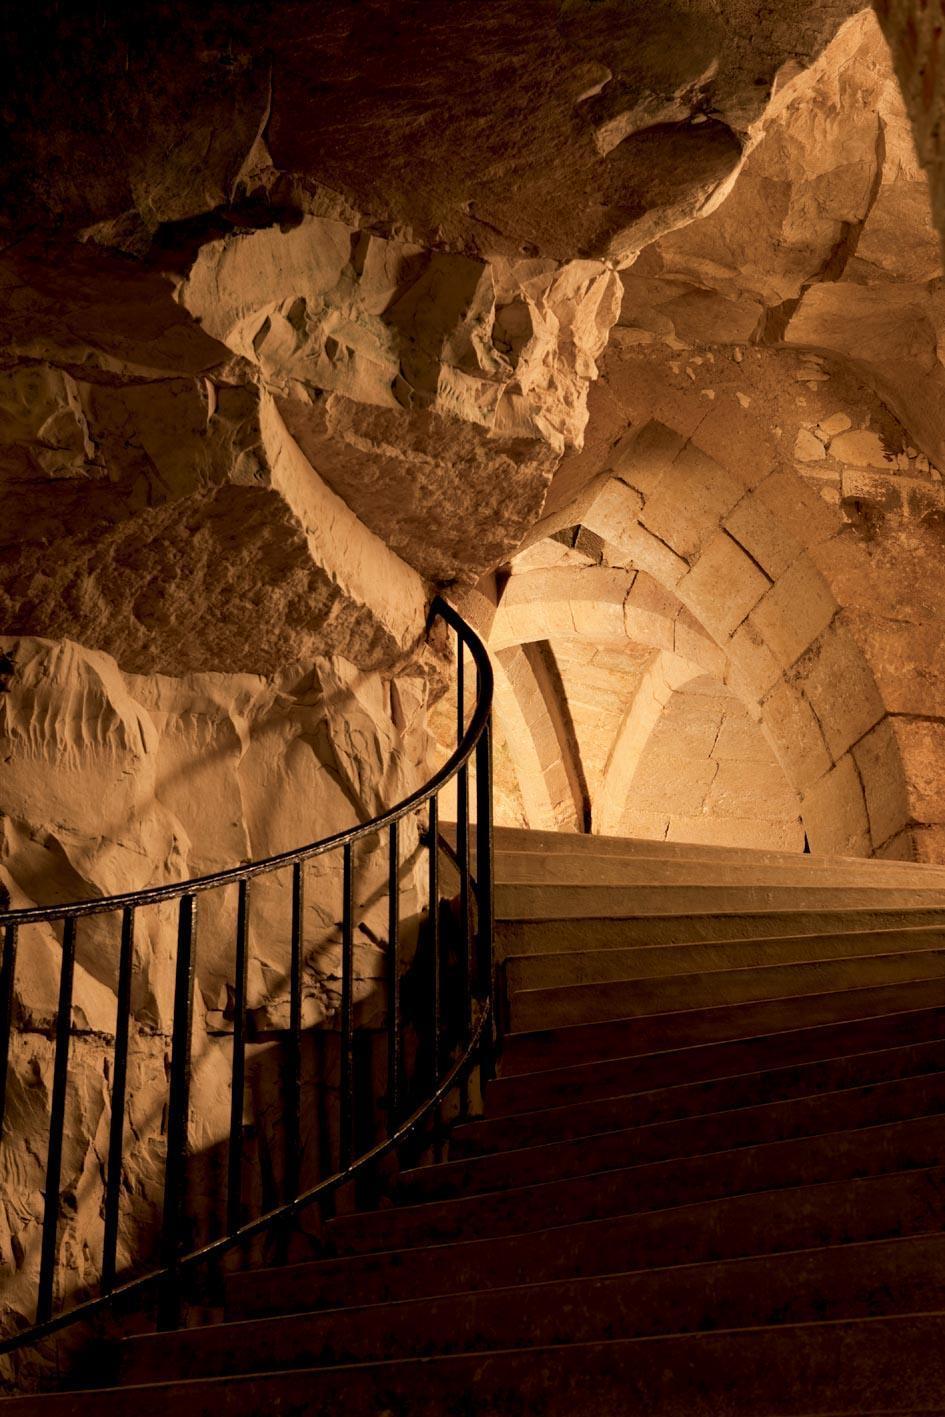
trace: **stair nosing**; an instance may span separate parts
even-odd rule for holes
[[[886,983],[859,985],[810,993],[767,997],[759,1000],[745,1000],[704,1005],[678,1010],[660,1010],[645,1014],[618,1016],[614,1018],[580,1023],[552,1025],[545,1029],[509,1030],[502,1035],[506,1041],[528,1038],[542,1038],[549,1034],[566,1034],[573,1037],[572,1030],[597,1029],[622,1023],[638,1024],[644,1019],[679,1017],[721,1009],[750,1007],[756,1005],[772,1005],[810,998],[829,998],[886,988],[895,988],[912,984],[945,982],[945,977],[932,975],[910,980],[897,980]],[[788,1028],[785,1032],[797,1031]]]
[[[600,981],[576,981],[572,983],[513,989],[509,991],[509,1000],[537,994],[582,989],[598,991],[617,985],[649,984],[656,980],[678,981],[723,976],[738,973],[757,975],[769,970],[811,968],[818,965],[837,966],[863,961],[873,962],[919,958],[934,955],[945,956],[945,940],[941,945],[922,949],[893,951],[883,953],[836,956],[821,960],[784,961],[750,965],[740,964],[712,970],[695,970],[676,974],[634,975]],[[658,945],[644,948],[661,949]],[[846,992],[839,990],[827,992]]]
[[[926,1015],[941,1012],[941,1005],[928,1005],[918,1009],[903,1009],[888,1013],[863,1015],[852,1019],[812,1024],[799,1028],[794,1027],[757,1034],[742,1035],[729,1039],[703,1041],[665,1049],[654,1049],[647,1053],[618,1055],[611,1057],[565,1063],[552,1068],[539,1068],[525,1072],[498,1076],[491,1080],[490,1087],[516,1085],[527,1078],[536,1079],[564,1073],[570,1073],[583,1068],[598,1068],[604,1066],[615,1066],[622,1063],[631,1064],[643,1059],[681,1056],[698,1049],[756,1042],[765,1039],[774,1039],[805,1033],[813,1033],[819,1030],[909,1017],[916,1014]],[[523,1038],[529,1034],[516,1035]]]
[[[432,1299],[462,1299],[537,1290],[566,1285],[586,1285],[638,1275],[658,1276],[724,1267],[736,1268],[740,1265],[767,1260],[775,1261],[808,1255],[827,1255],[832,1251],[867,1250],[880,1247],[895,1249],[900,1246],[932,1241],[945,1242],[945,1217],[942,1229],[862,1240],[842,1241],[824,1245],[808,1245],[789,1250],[759,1251],[748,1254],[602,1272],[598,1274],[569,1276],[494,1286],[488,1290],[478,1289],[449,1290],[437,1295],[398,1298],[309,1310],[298,1310],[223,1320],[217,1323],[127,1335],[118,1342],[119,1354],[133,1346],[148,1346],[171,1336],[198,1335],[205,1331],[224,1329],[233,1332],[249,1325],[275,1326],[287,1319],[306,1318],[314,1321],[352,1312],[397,1309],[426,1304]],[[460,1350],[474,1352],[484,1350]]]
[[[609,1128],[577,1138],[568,1138],[533,1144],[519,1148],[510,1148],[479,1156],[458,1158],[409,1169],[401,1173],[400,1180],[426,1175],[434,1171],[443,1174],[444,1168],[459,1168],[493,1157],[513,1158],[531,1154],[537,1151],[548,1152],[551,1147],[572,1147],[593,1142],[601,1138],[642,1132],[657,1133],[658,1129],[684,1125],[692,1121],[708,1123],[717,1118],[735,1118],[746,1112],[775,1111],[779,1108],[793,1106],[815,1099],[824,1101],[837,1100],[851,1093],[873,1091],[920,1079],[934,1078],[945,1071],[945,1067],[931,1071],[905,1074],[900,1078],[893,1078],[789,1098],[784,1098],[706,1113],[700,1113],[692,1117],[671,1118],[630,1127]],[[745,1147],[737,1146],[701,1154],[712,1155],[722,1151],[742,1151]],[[772,1140],[804,1140],[804,1136],[793,1138],[777,1138]],[[835,1131],[859,1130],[855,1128],[834,1128]],[[748,1146],[766,1144],[763,1142],[748,1142]],[[830,1135],[830,1131],[810,1135]],[[475,1191],[475,1195],[494,1193]],[[395,1204],[390,1210],[396,1211],[399,1207]],[[586,1174],[607,1174],[601,1171]],[[943,1099],[943,1114],[945,1114],[945,1099]],[[934,1112],[919,1115],[939,1115]],[[666,1160],[682,1159],[673,1157]]]
[[[744,1078],[761,1077],[771,1073],[818,1066],[835,1062],[860,1059],[886,1054],[898,1053],[911,1048],[945,1046],[945,1033],[942,1037],[877,1049],[864,1049],[854,1053],[842,1053],[794,1064],[786,1064],[779,1068],[765,1068],[715,1076],[711,1078],[689,1080],[658,1087],[640,1089],[635,1092],[609,1094],[605,1097],[581,1099],[544,1108],[531,1108],[519,1113],[504,1113],[491,1117],[486,1115],[458,1124],[451,1135],[461,1135],[465,1129],[487,1124],[549,1115],[569,1108],[598,1105],[608,1102],[617,1103],[657,1093],[670,1093],[678,1089],[729,1082]],[[658,1053],[650,1055],[631,1055],[630,1061],[638,1061],[640,1057],[663,1056]],[[826,1093],[798,1094],[798,1097],[830,1095]],[[700,1117],[707,1114],[697,1113]]]
[[[332,1227],[369,1215],[382,1215],[388,1218],[408,1212],[413,1213],[434,1207],[449,1207],[461,1205],[469,1201],[534,1191],[547,1186],[589,1181],[595,1178],[612,1177],[618,1173],[643,1170],[652,1166],[664,1166],[670,1163],[696,1159],[705,1160],[715,1157],[730,1156],[756,1148],[796,1145],[817,1141],[829,1136],[849,1136],[860,1135],[880,1129],[945,1118],[945,1109],[871,1124],[865,1127],[843,1128],[813,1133],[804,1137],[781,1138],[761,1143],[748,1143],[744,1146],[697,1153],[691,1156],[674,1156],[638,1163],[633,1166],[621,1166],[569,1176],[476,1192],[471,1195],[435,1197],[405,1205],[394,1205],[374,1211],[356,1212],[349,1216],[335,1217],[327,1223],[327,1233],[333,1233]],[[620,1211],[622,1215],[649,1214],[654,1211]],[[729,1193],[727,1197],[757,1193],[737,1191]],[[370,1250],[353,1252],[351,1254],[375,1254],[383,1252]],[[508,1238],[504,1235],[483,1238]],[[507,1232],[512,1233],[539,1233],[535,1232]],[[768,1188],[776,1190],[791,1188]],[[724,1197],[715,1197],[716,1202]]]

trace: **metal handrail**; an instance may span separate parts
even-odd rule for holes
[[[4,1118],[18,939],[21,927],[55,920],[63,926],[41,1253],[35,1323],[0,1342],[0,1354],[21,1348],[144,1288],[159,1283],[158,1326],[173,1327],[180,1319],[181,1279],[186,1272],[266,1230],[277,1230],[306,1206],[325,1198],[411,1138],[435,1115],[447,1094],[466,1080],[477,1059],[488,1076],[494,1039],[491,715],[493,676],[486,648],[451,606],[436,596],[429,619],[442,618],[455,633],[457,644],[457,747],[445,764],[422,786],[392,808],[366,822],[305,846],[196,878],[102,898],[0,912],[3,952],[0,964],[0,1133]],[[78,922],[86,916],[121,912],[110,1136],[104,1188],[104,1244],[99,1294],[56,1314],[53,1304],[58,1252],[61,1171]],[[160,1263],[130,1281],[119,1283],[116,1271],[136,910],[175,899],[179,906]],[[247,990],[251,880],[292,868],[292,904],[286,1139],[286,1199],[250,1221],[241,1219],[242,1108],[246,1074]],[[239,889],[236,927],[234,1029],[224,1235],[186,1252],[183,1247],[186,1195],[198,895],[235,884]],[[338,1168],[315,1185],[301,1190],[302,984],[304,917],[304,862],[340,848],[343,854],[342,980],[340,1015],[341,1065]],[[353,843],[385,831],[389,833],[388,895],[389,905],[386,1110],[388,1135],[355,1158],[355,1084]],[[420,838],[428,853],[431,1009],[417,1031],[430,1065],[429,1092],[405,1120],[399,1119],[404,1092],[403,1023],[400,997],[399,822],[428,803],[428,829]],[[459,1025],[451,1042],[461,1055],[444,1069],[445,1022],[440,931],[438,857],[444,850],[459,872]],[[439,833],[438,796],[454,777],[457,785],[457,840],[454,848]],[[470,869],[469,762],[475,763],[477,872]],[[477,697],[468,725],[465,712],[466,650],[476,667]],[[471,901],[476,898],[475,932]]]
[[[136,891],[53,906],[38,906],[0,911],[0,928],[9,924],[23,925],[117,911],[127,906],[140,908],[242,881],[305,861],[362,838],[382,831],[409,814],[438,794],[470,757],[490,718],[493,692],[493,672],[486,648],[448,603],[438,596],[432,602],[431,619],[442,618],[463,638],[473,658],[480,676],[480,691],[472,719],[455,751],[430,780],[392,808],[366,822],[301,847],[207,875]]]

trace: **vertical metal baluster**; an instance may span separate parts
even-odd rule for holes
[[[468,764],[464,762],[457,775],[457,854],[460,865],[461,976],[462,1035],[464,1042],[470,1037],[472,1025],[472,967],[469,850],[469,785]],[[457,683],[458,687],[457,748],[461,744],[465,730],[465,642],[457,630]]]
[[[55,1053],[45,1185],[43,1225],[36,1322],[43,1323],[52,1316],[54,1278],[56,1269],[62,1157],[63,1151],[76,939],[76,917],[68,916],[64,922],[56,1029]]]
[[[301,862],[295,862],[292,869],[292,912],[290,978],[289,1065],[286,1136],[286,1200],[294,1200],[299,1193],[301,1176],[301,1107],[302,1085],[302,991],[304,884]]]
[[[477,812],[476,835],[478,922],[478,961],[480,994],[489,1003],[491,1014],[485,1033],[483,1072],[486,1079],[491,1078],[496,1025],[495,1014],[495,986],[493,952],[494,890],[493,883],[492,774],[491,715],[476,746],[476,778]]]
[[[340,1094],[340,1124],[339,1131],[340,1167],[343,1171],[350,1165],[353,1157],[354,1095],[355,1086],[354,1065],[353,990],[354,959],[353,936],[353,919],[354,911],[352,845],[346,842],[343,848],[342,984],[341,1005]]]
[[[182,1241],[182,1231],[185,1213],[191,1074],[196,932],[196,898],[192,895],[183,895],[179,901],[171,1066],[169,1090],[167,1155],[161,1241],[161,1262],[168,1272],[162,1285],[158,1311],[158,1326],[163,1329],[177,1327],[180,1316],[180,1298],[177,1268]]]
[[[230,1121],[227,1172],[226,1226],[228,1234],[234,1234],[240,1225],[243,1143],[243,1117],[245,1082],[246,1006],[248,955],[249,899],[250,884],[248,878],[239,881],[235,952],[235,986]]]
[[[399,821],[394,820],[389,827],[389,910],[388,939],[388,1016],[387,1020],[388,1038],[387,1076],[388,1110],[388,1133],[392,1134],[396,1128],[400,1111],[401,1060],[400,975],[399,939]]]
[[[441,951],[439,909],[439,848],[438,844],[439,826],[438,798],[435,794],[429,801],[428,845],[429,857],[429,922],[432,957],[432,1005],[431,1020],[432,1076],[434,1085],[439,1083],[441,1064]]]
[[[15,971],[17,950],[17,925],[10,923],[5,926],[2,964],[0,968],[0,1142],[2,1142],[2,1132],[5,1115],[5,1106],[13,1012]]]
[[[124,907],[122,917],[117,996],[115,1042],[105,1204],[101,1288],[103,1293],[109,1293],[115,1285],[120,1206],[129,1042],[135,918],[134,907]]]

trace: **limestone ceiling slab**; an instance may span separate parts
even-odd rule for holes
[[[6,25],[9,59],[20,80],[8,100],[18,149],[6,195],[7,212],[79,226],[116,221],[132,211],[144,226],[187,219],[227,203],[262,132],[277,170],[315,179],[378,219],[407,228],[421,241],[518,252],[523,245],[556,259],[617,253],[694,211],[738,163],[742,137],[763,109],[784,63],[809,64],[856,5],[846,0],[746,8],[735,0],[649,0],[521,4],[516,0],[422,3],[405,12],[388,0],[312,6],[288,1],[239,9],[215,0],[199,7],[177,0],[139,14],[110,10],[106,26],[82,10],[49,26],[42,10],[22,6]]]
[[[940,290],[942,267],[940,239],[933,223],[929,181],[917,158],[911,127],[887,45],[872,10],[851,18],[812,67],[787,81],[753,131],[751,148],[725,199],[708,215],[656,241],[624,275],[625,295],[622,324],[682,348],[730,343],[790,344],[836,354],[872,384],[933,462],[945,462],[945,373],[940,354],[945,317]]]

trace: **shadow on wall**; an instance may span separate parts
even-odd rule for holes
[[[241,1220],[249,1220],[285,1200],[287,1184],[303,1189],[334,1173],[340,1165],[340,1040],[336,1014],[312,1009],[313,996],[306,988],[300,1095],[315,1101],[301,1110],[298,1139],[290,1123],[295,1056],[288,1025],[288,976],[284,974],[274,990],[278,1002],[250,1013],[242,1119]],[[96,1295],[102,1267],[104,1194],[115,1042],[112,1034],[82,1028],[73,1018],[58,1243],[57,1308]],[[53,1030],[24,1029],[22,1017],[12,1038],[3,1159],[5,1221],[2,1248],[9,1271],[4,1297],[5,1325],[10,1330],[32,1320],[39,1271],[46,1147],[50,1121]],[[131,1026],[118,1250],[118,1283],[143,1273],[158,1261],[166,1156],[170,1037],[133,1018]],[[225,1233],[232,1075],[232,1019],[195,1026],[184,1249],[200,1246]],[[363,975],[355,952],[355,1156],[367,1149],[387,1131],[387,993],[383,979]],[[426,1081],[431,1059],[418,1048],[416,1024],[432,1012],[431,948],[416,916],[402,921],[401,942],[404,1088],[400,1106],[406,1114]],[[116,1331],[113,1318],[102,1316],[4,1360],[2,1379],[11,1389],[30,1390],[52,1379],[57,1367],[93,1336]],[[311,1254],[319,1242],[319,1213],[288,1245],[285,1235],[246,1243],[212,1267],[196,1270],[190,1301],[203,1305],[219,1303],[221,1273],[253,1260]],[[459,1002],[444,992],[447,1037]],[[346,1209],[354,1202],[350,1186],[331,1202]],[[357,895],[356,920],[375,902]],[[325,980],[337,1003],[340,980]],[[24,929],[20,947],[28,957],[30,932]],[[126,1308],[133,1318],[141,1300]]]

